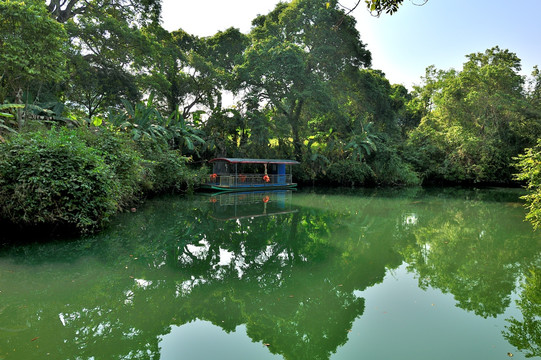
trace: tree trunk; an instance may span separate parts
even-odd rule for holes
[[[18,107],[16,110],[16,115],[18,126],[19,131],[22,130],[22,129],[24,125],[24,121],[22,111],[22,109]],[[16,99],[15,103],[18,104],[23,104],[22,99],[23,91],[20,87],[16,95]]]
[[[291,112],[290,121],[292,129],[293,137],[293,141],[295,156],[295,160],[301,161],[302,157],[302,141],[300,137],[299,130],[300,125],[299,125],[302,108],[304,103],[303,99],[299,100],[296,100]]]
[[[299,133],[298,124],[294,123],[291,123],[292,127],[293,139],[294,150],[295,160],[300,161],[301,161],[302,157],[302,145]]]

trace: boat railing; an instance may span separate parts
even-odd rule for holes
[[[286,174],[281,175],[275,174],[269,174],[266,176],[263,174],[212,174],[209,179],[208,184],[213,185],[218,185],[224,187],[244,187],[259,186],[263,187],[268,186],[286,185],[292,183],[292,174]]]

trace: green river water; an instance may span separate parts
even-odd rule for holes
[[[120,214],[100,235],[73,240],[0,247],[0,359],[7,359],[290,359],[414,359],[418,360],[541,358],[541,234],[524,221],[525,211],[518,189],[474,189],[336,190],[314,189],[288,192],[160,197],[146,202],[137,212]]]

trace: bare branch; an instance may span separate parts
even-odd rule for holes
[[[397,11],[399,6],[403,3],[403,0],[365,0],[368,9],[373,16],[379,17],[383,11],[389,14],[392,14]],[[351,8],[346,7],[341,3],[339,2],[336,4],[345,10],[345,16],[351,14],[360,4],[363,0],[357,0],[354,6]],[[429,0],[410,0],[411,3],[416,6],[422,6],[426,4]],[[344,21],[343,17],[340,22],[335,26],[338,27]]]
[[[348,15],[354,11],[360,4],[362,0],[358,0],[354,7],[350,9],[343,5],[339,2],[338,1],[338,5],[347,10],[346,15]],[[429,0],[425,0],[427,1]]]

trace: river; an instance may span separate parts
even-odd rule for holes
[[[387,359],[519,359],[541,357],[541,234],[524,221],[525,212],[520,189],[414,189],[313,189],[279,192],[213,195],[167,196],[149,200],[134,213],[119,214],[108,228],[98,235],[62,241],[35,242],[0,248],[0,359],[237,359]]]

